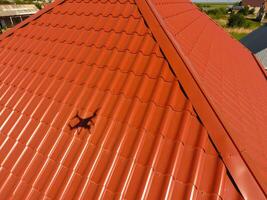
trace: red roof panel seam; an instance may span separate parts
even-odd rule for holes
[[[93,65],[87,65],[87,67],[103,69],[104,68],[109,71],[112,72],[119,72],[122,74],[132,74],[137,77],[142,77],[144,76],[151,80],[156,80],[160,79],[165,82],[168,83],[172,83],[173,81],[174,80],[170,80],[166,79],[167,78],[161,75],[161,74],[154,77],[145,72],[139,73],[134,72],[136,71],[130,70],[124,70],[118,67],[119,68],[110,68],[109,69],[110,65],[98,65],[95,63],[91,64]],[[12,81],[7,83],[6,84],[6,79],[8,79],[8,77],[7,76],[5,80],[1,80],[0,83],[2,83],[6,85],[7,86],[13,86]],[[45,78],[49,78],[52,77],[51,75],[47,74],[47,76],[40,72],[33,72],[39,75],[45,76]],[[75,80],[74,83],[77,86],[86,85],[86,83],[78,84],[77,84]],[[56,74],[54,76],[58,78],[54,80],[59,80],[63,79]],[[17,88],[22,90],[22,91],[26,90],[25,88],[21,88],[19,87]],[[74,81],[70,81],[66,80],[66,82],[72,82]],[[75,63],[78,64],[84,64],[84,62],[82,63]],[[9,67],[13,67],[12,65],[8,65]],[[87,88],[93,88],[94,86],[90,87]],[[60,60],[62,59],[57,59]],[[72,62],[74,61],[69,61]],[[28,70],[23,70],[26,71]]]
[[[115,122],[119,124],[124,125],[127,127],[136,129],[137,130],[143,131],[152,136],[156,136],[158,135],[154,133],[157,133],[150,130],[148,130],[144,127],[139,127],[135,126],[130,123],[126,123],[127,120],[123,121],[119,121],[114,119],[113,118],[106,115],[102,115],[98,116],[103,119],[107,119],[111,122]],[[214,155],[207,153],[205,149],[200,147],[198,147],[194,148],[192,145],[184,143],[186,142],[180,139],[172,139],[165,135],[164,132],[165,131],[160,130],[162,131],[157,132],[158,134],[159,135],[163,137],[163,139],[166,139],[166,141],[172,141],[172,142],[181,144],[184,146],[190,147],[193,149],[201,149],[203,150],[205,154],[209,155],[214,156]],[[21,142],[20,139],[14,137],[9,134],[4,133],[2,134],[8,137],[8,138],[28,147],[33,150],[35,149],[25,143]],[[50,125],[50,123],[47,123],[41,120],[35,119],[28,115],[24,115],[23,112],[21,116],[25,116],[30,117],[30,119],[36,122],[38,122],[45,125]],[[62,129],[52,126],[49,126],[52,128],[56,130],[58,130],[62,132],[64,131],[64,128]],[[190,111],[181,111],[184,113],[189,113],[190,115],[191,116],[195,118],[197,116],[192,115]],[[1,127],[5,125],[7,122],[9,118],[2,124],[2,126]],[[98,146],[97,145],[93,143],[90,144]],[[78,138],[78,140],[82,140]],[[216,155],[215,157],[217,157]]]
[[[131,50],[127,48],[123,49],[121,49],[117,47],[108,48],[108,46],[103,45],[99,46],[95,44],[91,44],[89,45],[84,45],[87,47],[93,47],[97,49],[104,49],[108,51],[113,51],[115,50],[120,53],[126,53],[126,52],[130,54],[136,55],[140,54],[144,56],[149,57],[152,55],[154,55],[158,58],[164,58],[157,53],[159,52],[155,52],[153,49],[153,52],[144,52],[141,50],[131,51]],[[15,52],[19,52],[23,53],[24,52],[31,55],[32,51],[21,50],[13,49],[9,49]],[[76,57],[74,58],[67,58],[63,57],[65,58],[59,58],[59,60],[67,60],[69,62],[73,62],[73,59],[74,61]],[[71,44],[64,42],[59,41],[57,44],[67,44],[71,45]],[[52,57],[48,55],[44,55],[43,57],[48,57],[52,58]],[[76,63],[79,64],[81,64],[85,62],[84,60],[83,62]],[[77,47],[81,46],[80,44],[76,44]],[[44,42],[48,40],[40,40]],[[49,41],[54,42],[53,40],[49,40]],[[53,57],[55,57],[54,55]]]
[[[151,34],[150,32],[146,33],[143,34],[135,31],[131,32],[127,32],[127,30],[116,31],[115,29],[111,29],[107,30],[105,28],[101,28],[97,29],[94,27],[87,28],[83,27],[78,29],[79,28],[75,27],[70,28],[68,27],[69,30],[74,30],[74,29],[78,31],[80,30],[84,30],[88,31],[92,30],[96,32],[102,31],[106,33],[114,33],[119,34],[124,33],[131,36],[137,35],[140,36],[152,35]],[[56,28],[58,28],[50,24],[45,25],[48,27]],[[18,34],[13,36],[18,37],[21,35]],[[37,24],[37,26],[42,27],[42,25]],[[35,38],[35,35],[31,36],[34,38]],[[83,44],[85,43],[82,43],[79,45]],[[36,38],[37,40],[39,39],[37,38]],[[61,41],[58,39],[57,39],[57,40]],[[24,35],[23,37],[25,37]],[[1,47],[2,49],[2,46]]]
[[[111,13],[110,14],[106,14],[106,15],[101,13],[97,14],[93,13],[94,12],[88,13],[83,13],[85,12],[79,13],[74,12],[72,13],[68,13],[68,12],[67,10],[67,15],[71,15],[69,16],[73,15],[80,16],[83,14],[86,16],[91,16],[98,17],[100,16],[105,17],[120,18],[128,19],[130,18],[137,19],[139,20],[143,18],[141,17],[137,17],[131,14],[127,15],[120,14],[116,15],[115,15]],[[55,15],[65,15],[65,13],[58,12],[56,13],[52,13]]]
[[[184,112],[184,111],[188,112],[193,116],[195,116],[191,110],[185,109],[177,110],[167,103],[166,105],[161,105],[156,102],[153,100],[145,101],[140,98],[141,97],[136,96],[130,97],[126,95],[126,94],[122,92],[118,93],[112,93],[112,90],[102,90],[98,88],[96,87],[91,87],[88,89],[91,89],[96,88],[100,90],[97,91],[108,93],[115,96],[122,96],[126,99],[133,100],[137,100],[143,104],[149,104],[151,103],[157,107],[162,109],[166,108],[170,108],[172,111],[177,112]],[[35,94],[33,98],[32,99],[35,97],[40,97],[43,99],[51,100],[56,103],[60,103],[63,105],[69,106],[69,107],[73,106],[73,104],[69,104],[65,102],[63,104],[62,102],[52,98],[45,96],[39,95],[34,92],[30,92],[26,90],[24,90],[30,94]],[[9,109],[18,113],[20,113],[21,112],[15,109],[17,108],[10,107],[3,104],[0,104],[1,105],[2,105]],[[29,116],[27,115],[25,114],[25,116]]]

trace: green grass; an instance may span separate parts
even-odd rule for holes
[[[246,36],[248,34],[246,33],[242,33],[232,32],[230,33],[235,39],[239,40]]]
[[[217,4],[209,3],[196,3],[196,4],[200,9],[211,17],[211,18],[216,19],[220,19],[227,18],[227,14],[228,8],[230,4],[228,3],[215,3]]]
[[[0,4],[10,4],[10,2],[6,0],[0,0]]]
[[[256,29],[261,26],[261,23],[260,23],[256,21],[252,19],[255,18],[257,17],[253,15],[251,19],[245,16],[245,22],[243,27],[230,27],[227,25],[230,14],[227,12],[230,5],[234,5],[233,4],[225,3],[196,3],[196,4],[201,10],[207,14],[219,24],[235,38],[239,40],[245,36],[250,32]]]
[[[224,3],[195,3],[199,8],[204,9],[208,9],[206,10],[212,9],[216,9],[223,8],[227,9],[227,8],[232,5],[234,4]]]
[[[250,28],[255,29],[259,27],[260,25],[261,27],[261,23],[250,19],[245,19],[250,22]]]
[[[233,5],[234,4],[224,3],[196,3],[197,6],[201,8],[215,8],[213,9],[218,8],[228,8],[229,5]]]

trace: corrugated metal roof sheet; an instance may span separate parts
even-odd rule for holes
[[[159,46],[158,39],[145,24],[143,14],[147,23],[152,22],[147,14],[139,11],[140,7],[133,1],[121,0],[93,1],[70,0],[56,2],[0,37],[0,49],[0,114],[0,193],[2,198],[78,198],[126,198],[133,199],[142,197],[153,199],[160,197],[179,199],[238,199],[242,198],[234,185],[225,165],[212,143],[206,129],[202,124],[192,106],[192,102],[179,86],[180,79],[172,74],[171,59],[166,59]],[[70,130],[69,124],[73,126],[79,122],[75,115],[86,118],[92,115],[99,108],[95,118],[90,123],[91,129]],[[176,59],[182,69],[185,64]]]
[[[132,199],[139,197],[154,199],[158,197],[171,197],[175,199],[188,199],[194,197],[198,199],[227,199],[232,198],[241,199],[228,176],[225,166],[215,150],[205,129],[199,121],[190,103],[181,90],[157,44],[134,3],[126,1],[122,2],[67,1],[22,28],[17,30],[12,37],[5,38],[1,43],[0,61],[1,65],[1,94],[0,102],[1,112],[0,119],[1,129],[0,164],[0,193],[2,198],[76,198],[88,199],[121,197]],[[77,112],[84,117],[90,116],[98,107],[100,109],[90,130],[70,130],[67,123],[76,124],[78,119],[71,119]]]
[[[31,4],[26,4],[22,5],[0,5],[0,17],[9,16],[26,15],[30,15],[34,14],[39,11],[38,10],[35,5]]]
[[[151,0],[143,1],[139,0],[137,1],[143,8],[143,13],[150,11],[152,14],[146,16],[151,18],[148,23],[160,44],[164,52],[171,64],[173,70],[185,88],[197,112],[210,133],[211,137],[221,154],[226,164],[245,198],[256,199],[266,199],[267,181],[267,152],[265,147],[267,139],[266,133],[267,127],[267,92],[266,75],[263,68],[259,65],[253,55],[237,41],[229,37],[226,33],[189,1],[179,0],[168,2],[161,0]],[[158,30],[158,27],[162,27],[162,30]],[[182,66],[178,63],[186,63]],[[242,167],[242,173],[239,171]]]

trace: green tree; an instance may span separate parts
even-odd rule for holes
[[[240,10],[239,11],[238,13],[243,14],[245,16],[247,16],[249,13],[249,8],[250,7],[246,6]]]
[[[223,8],[218,8],[214,9],[211,9],[206,11],[206,13],[216,19],[220,19],[221,18],[227,14],[227,9]]]
[[[245,18],[242,14],[238,13],[236,14],[231,14],[228,20],[228,24],[226,24],[230,27],[242,27],[246,28],[250,27],[250,24]]]

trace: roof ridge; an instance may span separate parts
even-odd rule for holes
[[[119,14],[115,15],[111,13],[112,14],[102,14],[104,13],[95,14],[92,12],[90,13],[88,13],[84,16],[90,16],[97,17],[101,16],[104,17],[108,17],[110,16],[114,18],[124,18],[126,19],[131,18],[135,19],[139,19],[142,17],[137,17],[132,14],[128,15],[128,16],[124,14]],[[75,11],[74,11],[71,13],[68,11],[64,12],[65,13],[61,12],[53,13],[56,15],[62,15],[66,13],[69,15],[73,15],[80,16],[83,14],[84,14],[84,12],[78,13]]]
[[[218,148],[222,156],[224,162],[238,186],[243,196],[253,199],[265,199],[266,195],[262,186],[252,170],[236,145],[234,141],[212,105],[209,98],[205,93],[202,87],[192,73],[191,69],[189,67],[191,62],[186,57],[181,49],[180,45],[175,42],[175,38],[171,34],[156,8],[154,4],[149,0],[135,0],[143,16],[148,23],[157,41],[164,50],[166,57],[170,63],[170,68],[174,67],[173,71],[176,72],[176,75],[188,94],[189,98],[209,131],[210,136]],[[243,170],[243,175],[238,172],[237,166],[242,166]],[[180,63],[185,67],[174,68]],[[183,3],[194,4],[191,2],[187,1]],[[247,180],[246,182],[242,181],[242,178]],[[246,188],[254,188],[249,191]],[[176,59],[172,58],[176,56]],[[265,72],[264,75],[266,77]]]

